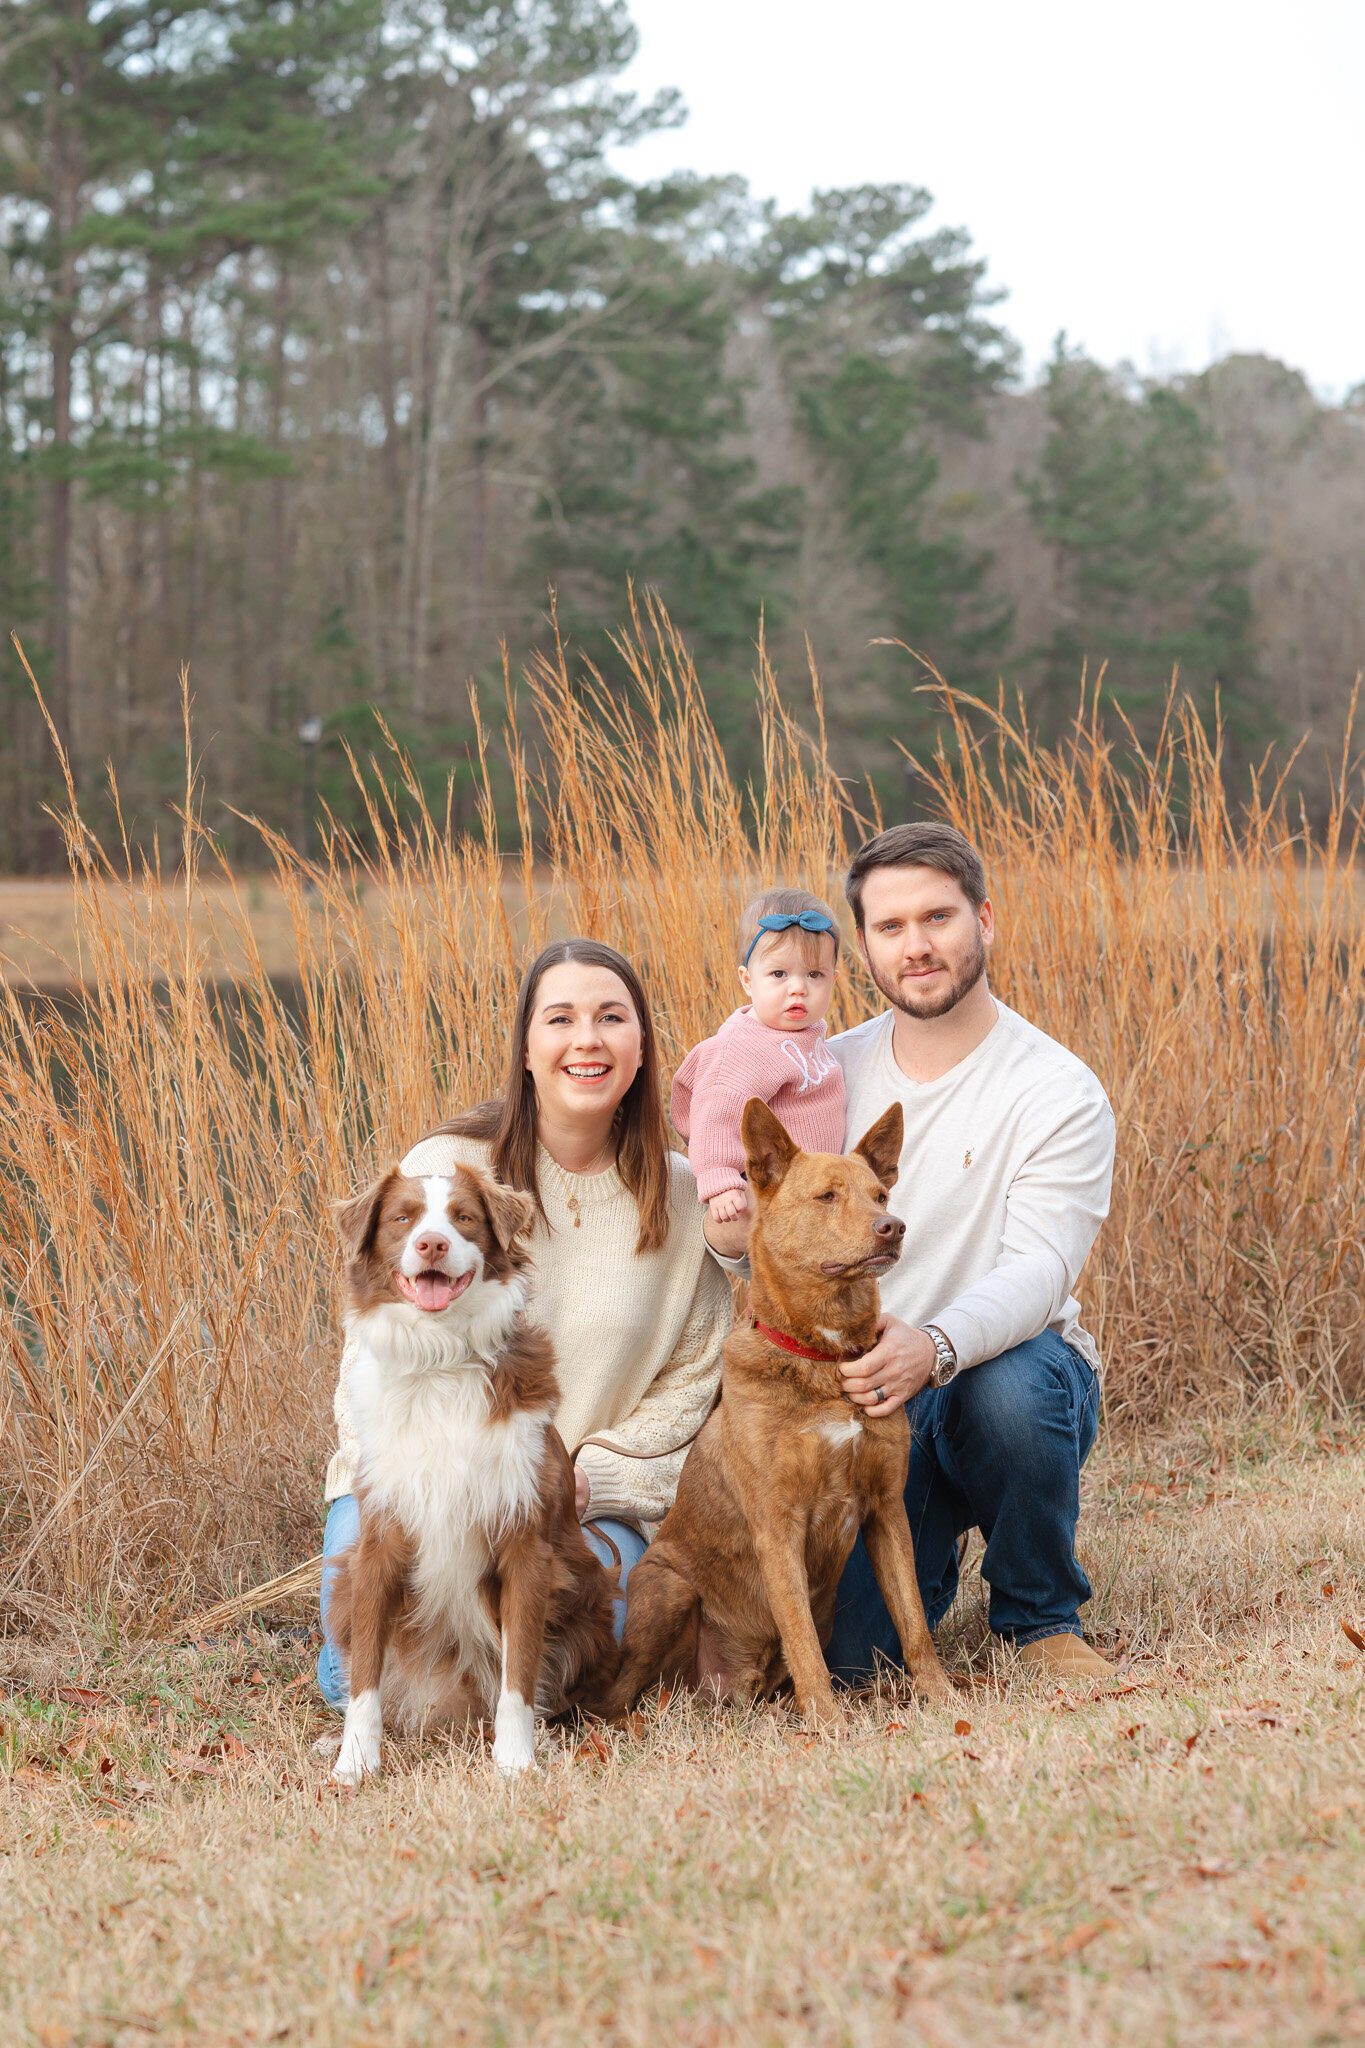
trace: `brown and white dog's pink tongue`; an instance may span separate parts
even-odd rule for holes
[[[455,1298],[465,1290],[473,1276],[470,1271],[453,1280],[449,1275],[432,1270],[427,1270],[412,1278],[400,1272],[394,1274],[399,1291],[411,1302],[426,1312],[439,1312],[447,1308]]]

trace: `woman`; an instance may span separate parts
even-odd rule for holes
[[[424,1138],[402,1162],[408,1174],[444,1174],[471,1162],[532,1196],[538,1212],[531,1243],[537,1273],[532,1312],[555,1342],[561,1398],[556,1425],[575,1460],[578,1514],[603,1564],[620,1563],[622,1586],[674,1495],[686,1449],[709,1410],[719,1378],[720,1350],[731,1321],[730,1284],[707,1252],[692,1170],[669,1146],[653,1021],[638,976],[624,957],[605,944],[574,938],[547,945],[524,976],[517,1003],[506,1092]],[[347,1401],[348,1343],[334,1402],[340,1445],[328,1469],[324,1555],[333,1556],[353,1543],[360,1525],[353,1489],[358,1450]],[[330,1705],[345,1706],[348,1694],[344,1666],[328,1636],[318,1663],[319,1686]],[[330,1575],[324,1572],[321,1619],[327,1637]]]

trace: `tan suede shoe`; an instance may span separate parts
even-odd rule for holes
[[[1018,1647],[1019,1658],[1027,1666],[1045,1671],[1062,1679],[1095,1680],[1116,1676],[1115,1668],[1077,1636],[1069,1633],[1062,1633],[1029,1642]]]

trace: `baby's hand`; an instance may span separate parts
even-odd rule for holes
[[[708,1204],[708,1211],[711,1219],[719,1223],[726,1223],[739,1220],[748,1214],[754,1205],[752,1191],[745,1185],[738,1188],[728,1189],[711,1198]]]

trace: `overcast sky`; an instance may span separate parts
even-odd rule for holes
[[[627,81],[640,92],[676,84],[691,110],[687,124],[622,156],[622,168],[643,179],[681,167],[742,173],[756,192],[795,208],[817,187],[898,180],[926,186],[936,197],[930,224],[965,226],[1007,298],[999,311],[1037,371],[1059,329],[1097,358],[1159,372],[1200,368],[1231,349],[1264,351],[1302,370],[1322,395],[1339,398],[1365,374],[1365,0],[1063,0],[630,0],[642,44]]]

